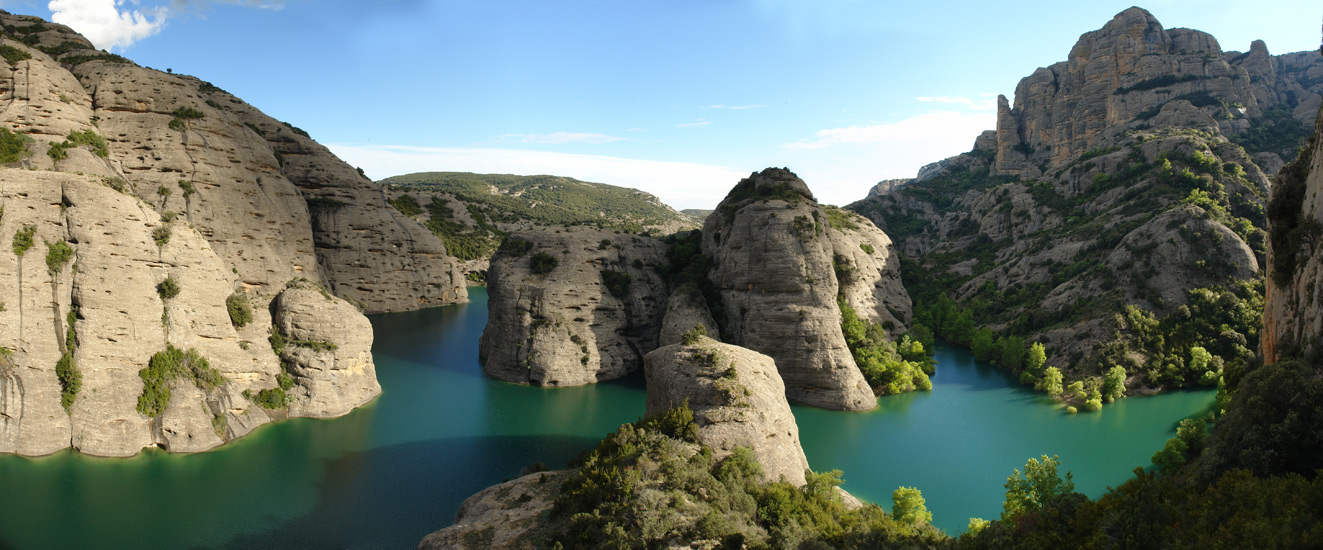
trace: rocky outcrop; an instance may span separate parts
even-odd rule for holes
[[[1290,146],[1296,110],[1316,99],[1323,81],[1309,76],[1323,71],[1323,57],[1310,61],[1293,54],[1271,57],[1261,42],[1247,54],[1223,53],[1212,36],[1186,29],[1164,30],[1146,11],[1132,7],[1100,29],[1082,36],[1066,61],[1036,71],[1017,86],[1014,108],[1002,97],[996,131],[980,136],[971,152],[943,161],[947,166],[896,191],[850,205],[884,228],[927,281],[924,300],[931,305],[943,292],[962,306],[980,311],[978,322],[996,331],[1047,344],[1048,362],[1072,377],[1099,376],[1112,364],[1123,364],[1131,372],[1157,373],[1156,359],[1134,345],[1108,346],[1128,337],[1115,320],[1130,304],[1158,318],[1183,310],[1192,289],[1253,287],[1265,258],[1263,214],[1270,182],[1261,165],[1280,166],[1279,148]],[[1222,335],[1227,343],[1253,337],[1254,326],[1242,333]],[[1145,383],[1157,387],[1159,377],[1150,375]]]
[[[377,391],[367,350],[371,340],[365,317],[348,304],[302,312],[300,324],[338,327],[316,338],[339,346],[333,357],[289,357],[293,369],[307,371],[291,389],[293,408],[280,407],[281,399],[263,401],[278,408],[266,410],[249,398],[279,389],[282,361],[266,343],[273,322],[267,306],[291,279],[356,285],[352,297],[374,310],[407,309],[464,299],[445,274],[444,250],[432,234],[394,219],[374,186],[309,141],[303,154],[281,152],[259,130],[279,124],[204,81],[140,67],[120,57],[98,51],[66,27],[0,12],[5,45],[24,56],[0,71],[0,126],[26,139],[7,168],[0,168],[0,236],[11,276],[0,282],[0,419],[0,451],[39,456],[69,447],[97,456],[130,456],[151,445],[177,452],[206,451],[279,417],[337,415],[370,399]],[[192,352],[220,377],[216,384],[169,377],[161,384],[171,392],[162,409],[147,415],[139,402],[145,386],[140,373],[155,355],[173,349]],[[340,275],[359,268],[389,271],[378,287]],[[251,322],[233,323],[227,302],[249,304]],[[333,205],[346,224],[326,223],[315,211]],[[336,190],[347,202],[331,203],[312,188]],[[322,252],[324,242],[337,242],[339,257]],[[445,276],[445,284],[430,285],[435,276]],[[168,279],[175,290],[157,288]]]
[[[284,335],[285,343],[280,354],[285,363],[287,372],[293,376],[294,387],[289,392],[289,414],[296,416],[326,418],[340,416],[369,401],[381,393],[371,353],[372,327],[353,305],[307,283],[293,283],[272,301],[273,329]]]
[[[684,334],[700,324],[707,335],[715,336],[719,334],[719,327],[712,315],[701,291],[692,286],[683,286],[671,293],[668,299],[659,338],[659,345],[664,346],[680,343]]]
[[[529,535],[540,526],[540,517],[551,509],[562,485],[573,470],[529,474],[485,489],[467,498],[462,504],[453,525],[430,534],[420,541],[418,548],[422,550],[531,550],[537,547]]]
[[[1323,109],[1320,109],[1315,126],[1315,134],[1300,157],[1283,169],[1272,195],[1268,221],[1270,240],[1264,313],[1260,350],[1265,364],[1273,364],[1281,359],[1316,354],[1323,350],[1323,238],[1323,161]]]
[[[900,187],[915,180],[915,178],[900,178],[898,179],[888,179],[882,180],[869,189],[867,196],[869,198],[887,194]]]
[[[876,400],[851,356],[840,329],[841,315],[836,299],[841,294],[862,315],[899,334],[909,320],[910,302],[899,280],[898,260],[887,236],[859,215],[820,207],[803,181],[787,170],[767,169],[740,182],[704,224],[702,250],[714,263],[708,278],[720,289],[722,340],[773,356],[791,399],[826,408],[862,411],[876,406]]]
[[[1016,86],[1014,108],[1004,96],[998,98],[997,151],[994,174],[1034,178],[1073,161],[1085,152],[1105,147],[1114,131],[1142,127],[1169,101],[1184,98],[1215,117],[1221,134],[1239,136],[1273,108],[1287,109],[1300,122],[1311,120],[1323,89],[1323,59],[1295,54],[1271,57],[1262,41],[1255,41],[1248,53],[1223,52],[1214,37],[1191,29],[1164,29],[1152,15],[1140,8],[1126,9],[1099,30],[1082,34],[1066,61],[1039,69]]]
[[[489,319],[478,346],[485,373],[502,380],[546,386],[572,386],[619,378],[642,367],[644,354],[656,348],[668,293],[667,285],[653,268],[665,262],[666,245],[658,239],[579,226],[566,228],[538,228],[511,236],[493,258],[488,274]]]
[[[646,356],[647,396],[647,414],[654,415],[687,403],[698,427],[697,437],[699,442],[712,448],[719,460],[739,447],[749,448],[762,466],[765,478],[770,481],[784,480],[796,485],[803,485],[808,464],[799,440],[798,429],[785,396],[785,389],[772,358],[751,350],[703,338],[692,344],[678,344],[657,349]]]

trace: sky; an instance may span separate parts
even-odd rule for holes
[[[420,171],[550,174],[643,189],[676,208],[712,208],[740,178],[768,166],[788,167],[806,181],[821,202],[843,205],[862,198],[879,179],[911,177],[924,165],[970,149],[979,132],[994,128],[996,95],[1012,98],[1017,81],[1039,68],[1065,59],[1080,34],[1099,28],[1132,3],[1101,0],[1086,2],[905,2],[861,0],[0,0],[0,8],[70,25],[99,46],[153,68],[193,75],[213,83],[278,119],[294,124],[374,179]],[[1317,1],[1157,0],[1144,5],[1166,28],[1187,27],[1213,33],[1224,50],[1246,51],[1253,39],[1264,39],[1273,54],[1319,48],[1323,5]]]

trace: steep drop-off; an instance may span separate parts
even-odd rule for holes
[[[8,264],[0,292],[0,451],[39,456],[69,447],[98,456],[129,456],[150,445],[184,453],[210,449],[276,418],[341,415],[379,394],[368,350],[372,338],[360,311],[404,310],[465,300],[464,282],[436,237],[391,208],[375,185],[294,128],[278,122],[204,81],[140,67],[121,57],[98,51],[70,29],[34,18],[0,13],[7,64],[0,67],[0,180],[0,265]],[[326,293],[323,305],[302,307],[286,283],[297,280],[302,287],[327,286],[359,307]],[[288,330],[294,347],[282,350],[268,338]]]
[[[1113,366],[1123,366],[1132,392],[1216,382],[1224,365],[1248,362],[1259,337],[1256,311],[1262,298],[1261,268],[1266,256],[1265,207],[1270,182],[1261,165],[1274,171],[1308,133],[1300,121],[1317,110],[1323,86],[1323,62],[1312,52],[1271,57],[1259,41],[1247,53],[1223,52],[1211,35],[1188,29],[1164,29],[1147,11],[1132,7],[1078,41],[1067,61],[1038,70],[1019,84],[1014,108],[1002,97],[995,134],[982,135],[971,152],[953,158],[897,190],[850,206],[868,215],[895,239],[906,260],[906,279],[920,306],[915,318],[949,339],[971,344],[973,327],[951,316],[956,310],[935,311],[939,295],[945,294],[979,326],[1046,345],[1047,361],[1091,390],[1102,386],[1102,375]],[[1020,363],[1006,366],[1024,375]],[[1211,353],[1207,361],[1195,347]]]

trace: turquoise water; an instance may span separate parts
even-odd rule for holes
[[[187,457],[151,451],[129,460],[92,459],[66,451],[40,460],[0,455],[0,548],[411,548],[427,533],[449,524],[464,497],[511,476],[535,461],[557,468],[619,425],[642,415],[645,397],[641,377],[583,388],[543,389],[506,384],[483,377],[477,361],[477,341],[487,319],[485,289],[474,288],[469,305],[371,317],[375,334],[374,354],[384,395],[369,405],[337,420],[295,420],[269,426],[216,451]],[[1193,392],[1124,400],[1098,414],[1064,415],[1037,396],[1013,388],[1002,374],[974,363],[967,353],[942,349],[933,393],[884,398],[878,411],[851,414],[795,407],[806,452],[815,470],[843,469],[850,492],[889,506],[890,492],[900,484],[920,487],[939,527],[962,530],[969,516],[996,517],[1006,476],[1029,456],[1060,453],[1065,467],[1075,471],[1077,488],[1093,496],[1122,481],[1171,435],[1178,420],[1211,404],[1212,392]]]

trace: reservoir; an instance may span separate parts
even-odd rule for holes
[[[535,461],[557,469],[622,424],[643,415],[645,394],[641,376],[580,388],[545,389],[502,383],[482,376],[476,345],[487,318],[485,288],[472,288],[470,304],[371,317],[375,335],[374,356],[383,394],[370,405],[334,420],[297,419],[269,426],[212,452],[185,456],[150,450],[132,459],[93,459],[68,451],[37,459],[0,455],[0,549],[107,548],[413,548],[424,535],[451,523],[462,500],[482,488],[517,475]],[[1145,466],[1182,418],[1204,413],[1214,400],[1212,389],[1121,400],[1096,413],[1066,415],[1039,394],[1022,390],[1005,375],[956,348],[938,348],[934,391],[882,398],[878,410],[855,414],[793,406],[808,459],[814,470],[843,469],[846,489],[889,510],[891,492],[900,485],[919,487],[938,526],[953,534],[963,530],[970,516],[994,519],[999,515],[1006,477],[1032,456],[1060,454],[1063,470],[1073,471],[1077,490],[1095,498],[1128,478],[1135,467]]]

